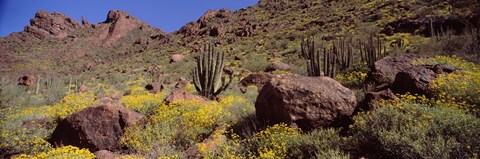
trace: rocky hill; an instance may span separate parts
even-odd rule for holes
[[[0,158],[254,158],[478,158],[480,153],[480,42],[480,0],[398,0],[261,0],[255,5],[235,11],[226,9],[206,11],[204,15],[171,33],[166,33],[123,11],[110,10],[104,22],[92,24],[83,18],[81,24],[60,13],[37,12],[23,31],[0,38]]]
[[[269,61],[275,59],[272,55],[281,58],[289,58],[291,54],[299,51],[299,44],[302,37],[315,34],[319,38],[329,41],[343,37],[366,38],[370,32],[383,34],[390,44],[397,37],[401,36],[407,40],[411,52],[420,52],[424,43],[419,37],[430,37],[431,28],[437,31],[451,29],[456,35],[463,34],[478,18],[478,3],[474,1],[403,1],[399,2],[367,1],[311,1],[307,0],[297,1],[284,0],[280,1],[262,0],[256,5],[233,12],[227,9],[208,11],[196,21],[187,24],[174,33],[167,34],[157,28],[152,27],[124,11],[110,11],[105,21],[98,24],[90,24],[86,19],[82,19],[82,25],[60,13],[48,13],[44,11],[39,11],[22,32],[14,33],[0,40],[1,74],[5,75],[36,74],[77,75],[83,72],[125,71],[129,72],[162,65],[166,58],[172,54],[181,54],[190,56],[192,52],[197,51],[207,42],[213,42],[220,46],[222,50],[229,52],[229,56],[244,56],[248,59],[259,59],[263,61]],[[256,71],[264,68],[247,68]],[[296,65],[287,60],[286,63]],[[141,60],[143,64],[137,63]]]

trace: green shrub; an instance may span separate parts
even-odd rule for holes
[[[464,158],[477,157],[480,150],[480,133],[480,120],[474,116],[463,110],[450,107],[451,104],[437,103],[432,103],[428,98],[406,95],[397,100],[385,102],[384,106],[377,108],[371,112],[361,113],[354,117],[355,124],[351,125],[353,137],[358,140],[360,147],[364,147],[367,154],[380,158]]]

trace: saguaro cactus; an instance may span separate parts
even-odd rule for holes
[[[230,74],[228,83],[225,78],[226,77],[222,77],[223,70],[224,66],[225,54],[222,52],[216,52],[214,47],[210,44],[205,46],[204,52],[197,58],[197,65],[195,69],[193,69],[192,74],[193,79],[196,90],[203,96],[212,99],[214,98],[223,91],[227,89],[232,81],[233,77],[233,74]]]

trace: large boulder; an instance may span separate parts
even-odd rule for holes
[[[432,97],[431,90],[429,89],[431,81],[437,78],[439,74],[448,74],[460,69],[448,64],[441,64],[443,65],[425,66],[416,66],[408,68],[402,71],[397,74],[393,83],[391,86],[392,89],[395,93],[402,94],[408,93],[421,95],[425,95],[428,97]]]
[[[404,94],[408,92],[412,94],[424,95],[428,95],[430,82],[434,79],[437,78],[437,74],[432,70],[425,67],[417,66],[419,67],[412,67],[404,70],[398,73],[392,85],[392,89],[395,93]]]
[[[58,124],[48,141],[56,146],[67,145],[71,145],[83,148],[87,148],[92,152],[103,150],[108,150],[112,151],[119,150],[122,146],[120,140],[124,133],[125,128],[140,123],[144,123],[144,117],[140,114],[129,110],[121,106],[111,105],[104,105],[93,107],[89,107],[81,111],[75,113],[65,118]]]
[[[397,57],[389,56],[385,57],[375,62],[375,63],[371,71],[368,75],[367,81],[369,81],[378,84],[386,83],[390,83],[394,81],[396,74],[408,68],[413,67],[411,63],[413,60],[421,58],[425,58],[428,56],[413,54],[403,54],[405,55],[395,56]]]
[[[349,89],[343,86],[338,82],[328,77],[305,77],[297,75],[279,75],[265,84],[259,94],[255,103],[256,115],[260,120],[264,120],[272,124],[281,122],[294,125],[305,130],[309,130],[325,126],[337,126],[331,124],[337,121],[341,121],[347,117],[351,116],[356,106],[356,99],[354,93]]]

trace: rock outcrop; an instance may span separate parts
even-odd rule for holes
[[[343,86],[338,82],[328,77],[305,77],[297,75],[279,75],[265,84],[259,94],[255,103],[256,115],[260,120],[264,120],[272,124],[283,122],[288,124],[295,125],[305,130],[309,130],[325,126],[329,126],[333,123],[344,119],[352,115],[356,106],[356,98],[351,90]]]
[[[100,105],[102,106],[90,107],[75,113],[67,117],[60,122],[55,129],[48,141],[56,146],[67,145],[71,145],[83,148],[87,148],[92,152],[103,150],[115,151],[120,149],[122,145],[120,140],[124,133],[125,128],[135,125],[135,124],[144,122],[144,117],[140,114],[129,110],[121,106],[113,105]]]
[[[81,29],[83,27],[79,23],[72,19],[60,13],[54,12],[50,14],[43,10],[36,12],[34,19],[33,17],[30,21],[30,25],[25,27],[24,32],[29,33],[33,35],[38,38],[42,39],[48,37],[59,38],[63,38],[67,37],[70,31]]]

